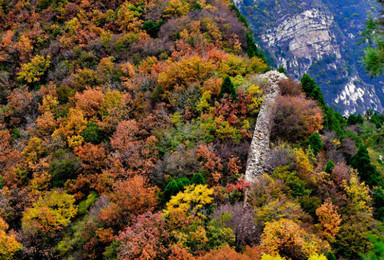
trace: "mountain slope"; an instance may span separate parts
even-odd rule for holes
[[[377,4],[374,0],[354,1],[339,1],[317,0],[295,1],[285,0],[281,1],[263,0],[237,0],[236,5],[247,19],[261,46],[268,52],[270,60],[278,67],[283,66],[291,77],[299,78],[305,73],[309,73],[321,87],[327,103],[343,114],[362,113],[368,109],[372,109],[380,112],[384,111],[383,78],[371,79],[366,74],[361,62],[364,46],[359,44],[359,32],[363,30],[365,21],[369,13],[375,14]]]

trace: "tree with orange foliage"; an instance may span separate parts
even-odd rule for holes
[[[1,62],[8,59],[10,54],[14,51],[15,47],[13,40],[14,34],[12,30],[9,30],[5,32],[5,33],[2,37],[0,45],[0,62]]]
[[[342,222],[341,215],[337,213],[337,207],[333,205],[331,201],[330,200],[326,200],[326,202],[319,207],[316,211],[316,215],[318,216],[320,222],[320,226],[322,230],[322,236],[328,240],[330,242],[334,241],[335,238],[340,228],[341,220]]]
[[[130,120],[128,121],[124,121],[120,123],[117,127],[116,131],[113,136],[111,140],[111,146],[115,149],[124,150],[129,148],[138,144],[137,137],[138,134],[140,129],[138,123],[134,120]]]
[[[36,120],[37,125],[39,133],[42,135],[49,135],[53,133],[54,132],[57,125],[57,123],[53,114],[54,113],[49,112],[45,112],[45,113],[38,117]]]
[[[1,259],[13,259],[14,254],[18,251],[22,249],[22,244],[17,241],[15,237],[15,235],[10,235],[6,233],[6,232],[9,227],[9,225],[5,222],[3,218],[0,217],[0,253]]]
[[[6,171],[10,169],[13,165],[17,163],[18,159],[20,159],[20,153],[16,150],[12,149],[11,142],[12,142],[12,138],[8,130],[0,130],[0,175],[3,176]]]
[[[16,49],[18,52],[20,61],[22,62],[26,62],[31,56],[31,53],[33,49],[32,42],[25,34],[21,36],[19,42],[16,43]]]
[[[86,143],[76,148],[75,147],[74,151],[79,157],[82,161],[82,167],[85,171],[86,172],[90,173],[99,172],[106,166],[106,161],[107,155],[105,150],[103,146],[98,145],[94,145],[89,143]]]
[[[135,217],[148,211],[152,211],[157,204],[156,188],[149,185],[147,180],[142,175],[134,175],[125,180],[117,181],[113,188],[113,193],[109,195],[113,203],[110,204],[107,208],[102,210],[98,217],[99,220],[109,226],[120,226],[127,223],[131,223]]]
[[[10,125],[17,125],[21,123],[26,121],[26,117],[30,112],[31,108],[31,104],[33,96],[31,92],[30,92],[25,88],[15,88],[7,98],[8,104],[5,108],[4,115],[8,117],[10,117]]]
[[[76,108],[79,109],[83,111],[85,116],[90,117],[97,115],[102,104],[103,103],[104,95],[100,88],[95,88],[95,89],[87,87],[82,93],[76,92],[75,96],[76,102]]]

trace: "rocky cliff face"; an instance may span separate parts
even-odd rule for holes
[[[358,44],[359,33],[364,27],[364,23],[369,13],[375,14],[376,2],[372,0],[300,0],[296,1],[288,0],[238,0],[234,2],[242,13],[246,16],[255,35],[262,48],[267,51],[270,61],[278,67],[283,66],[291,77],[299,79],[305,73],[310,73],[321,87],[327,103],[343,114],[362,113],[369,108],[380,112],[384,112],[384,79],[371,79],[367,76],[361,63],[364,46]]]

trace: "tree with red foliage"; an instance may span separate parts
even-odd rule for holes
[[[322,115],[322,111],[317,105],[316,101],[308,100],[303,97],[287,96],[280,96],[277,101],[277,108],[272,131],[272,137],[277,139],[277,137],[286,139],[288,141],[293,142],[304,141],[312,134],[322,129],[323,118]]]
[[[150,259],[163,258],[168,249],[167,244],[169,237],[168,231],[166,229],[165,222],[162,218],[162,214],[158,213],[152,214],[150,211],[137,217],[137,219],[133,225],[127,227],[124,231],[120,232],[117,239],[121,244],[118,248],[118,253],[121,259]]]
[[[223,166],[221,162],[221,159],[215,155],[215,153],[212,148],[207,146],[208,145],[200,145],[196,151],[196,155],[199,160],[201,160],[200,163],[203,167],[203,169],[211,176],[206,176],[209,178],[206,178],[208,182],[212,184],[214,183],[218,183],[221,177],[221,173],[220,172],[223,168]]]

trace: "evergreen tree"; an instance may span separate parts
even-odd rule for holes
[[[325,172],[329,173],[330,174],[332,173],[335,166],[334,162],[331,160],[329,160],[325,168]]]
[[[357,120],[356,116],[353,114],[352,114],[348,117],[347,124],[350,125],[355,125],[357,121]]]
[[[344,134],[343,126],[344,124],[344,120],[341,115],[333,110],[333,108],[327,107],[325,107],[324,110],[324,128],[328,129],[332,131],[335,131],[339,137],[342,137]]]
[[[190,185],[192,183],[185,177],[183,177],[172,181],[168,183],[164,190],[164,201],[169,201],[169,199],[173,196],[177,195],[180,191],[184,191],[185,187]]]
[[[309,95],[309,97],[310,97],[315,100],[319,102],[318,103],[321,107],[325,107],[325,104],[324,97],[321,91],[320,87],[316,86]]]
[[[364,123],[364,119],[361,114],[358,114],[356,118],[357,125],[358,124],[363,124]]]
[[[383,124],[384,120],[383,115],[380,115],[376,113],[375,114],[371,116],[370,121],[371,122],[375,124],[376,128],[381,128],[381,127]]]
[[[315,156],[320,152],[323,146],[323,144],[320,136],[319,133],[315,133],[310,136],[308,142],[309,140],[309,145],[312,149],[314,152]]]
[[[356,154],[352,156],[351,160],[351,164],[353,168],[357,169],[360,177],[362,181],[365,181],[370,187],[377,186],[382,186],[383,184],[383,178],[374,165],[372,165],[370,159],[369,154],[365,146],[361,145],[358,150]]]
[[[326,258],[329,260],[337,260],[336,256],[331,252],[329,252],[326,254]]]
[[[224,94],[228,94],[228,95],[233,97],[236,98],[237,96],[236,90],[235,87],[232,82],[229,76],[226,76],[221,87],[220,93],[219,93],[218,97],[219,99],[223,98]]]
[[[376,188],[374,195],[373,194],[374,207],[376,208],[375,217],[376,219],[380,220],[384,220],[384,193],[383,189],[379,188],[377,190]]]
[[[302,86],[302,90],[305,92],[306,96],[318,101],[319,105],[323,108],[327,107],[326,106],[324,99],[324,97],[321,91],[320,87],[317,86],[315,80],[308,75],[310,74],[304,74],[301,80]]]
[[[286,75],[287,75],[286,71],[284,67],[281,67],[277,69],[277,71]]]
[[[201,175],[203,174],[197,173],[193,176],[191,183],[194,184],[199,184],[206,185],[206,182],[203,176]]]
[[[311,95],[310,94],[316,86],[315,80],[310,77],[309,74],[304,74],[301,80],[302,88],[302,89],[307,96]]]

